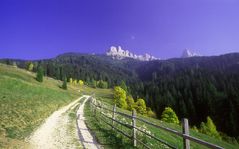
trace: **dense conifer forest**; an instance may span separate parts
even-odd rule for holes
[[[230,136],[239,137],[239,53],[233,53],[220,56],[204,57],[197,57],[163,60],[159,60],[144,62],[131,59],[115,60],[104,55],[94,55],[71,53],[67,53],[52,59],[28,61],[24,60],[2,59],[0,62],[12,65],[16,65],[21,68],[32,69],[36,72],[39,67],[43,68],[45,76],[46,75],[63,81],[66,76],[69,82],[70,78],[82,80],[91,86],[96,87],[95,82],[101,82],[103,85],[97,87],[113,87],[121,84],[123,80],[127,86],[128,94],[132,94],[134,99],[143,98],[148,106],[160,117],[165,107],[171,107],[180,118],[186,117],[189,118],[190,126],[194,125],[199,126],[201,122],[206,121],[207,116],[210,116],[215,123],[218,130]],[[103,84],[107,81],[107,85]]]

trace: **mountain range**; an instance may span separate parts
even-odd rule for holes
[[[151,55],[147,53],[146,53],[143,55],[137,55],[133,53],[128,50],[123,50],[121,46],[115,47],[117,46],[111,46],[109,50],[106,53],[106,55],[112,57],[113,59],[117,59],[120,60],[126,58],[130,58],[142,61],[149,61],[156,60],[160,60],[160,58],[156,58],[156,57]],[[185,49],[182,54],[181,58],[187,58],[191,57],[202,56],[202,55],[192,51],[193,50]]]

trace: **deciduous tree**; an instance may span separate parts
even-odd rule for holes
[[[179,123],[179,122],[178,118],[176,114],[173,110],[172,108],[168,107],[166,107],[162,114],[161,118],[163,122],[164,121],[170,123],[180,124]]]
[[[114,101],[117,106],[124,109],[127,109],[126,96],[126,94],[125,89],[124,91],[121,87],[117,86],[115,87],[114,88]]]

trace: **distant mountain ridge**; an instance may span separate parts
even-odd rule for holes
[[[124,50],[120,47],[122,46],[114,47],[116,46],[111,46],[109,50],[106,53],[107,56],[111,56],[114,59],[118,59],[120,60],[126,58],[131,58],[142,61],[146,61],[159,60],[159,58],[157,58],[151,55],[146,53],[143,55],[137,55],[127,50]]]

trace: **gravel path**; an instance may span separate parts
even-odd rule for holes
[[[68,149],[81,148],[74,143],[73,143],[72,139],[78,140],[77,130],[73,130],[75,131],[73,133],[69,131],[68,127],[70,122],[69,116],[67,111],[72,109],[80,103],[78,103],[81,99],[86,98],[87,100],[90,96],[82,96],[68,105],[56,111],[46,119],[46,120],[27,140],[30,144],[30,148],[37,149],[54,149],[65,148],[63,149],[70,148]]]
[[[90,96],[88,96],[84,101],[79,108],[77,112],[77,118],[78,132],[80,139],[80,140],[82,143],[84,147],[84,148],[91,149],[95,149],[100,148],[99,144],[96,142],[95,138],[91,135],[90,131],[87,127],[84,120],[85,120],[84,115],[84,106],[87,101],[88,99],[89,101]]]

